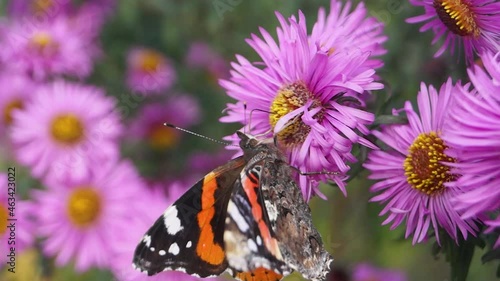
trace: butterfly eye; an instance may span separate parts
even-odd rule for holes
[[[244,141],[242,145],[242,148],[245,149],[249,149],[250,147],[249,141]]]

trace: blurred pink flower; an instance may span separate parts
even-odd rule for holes
[[[102,15],[107,16],[113,12],[116,8],[118,1],[116,0],[86,0],[78,7],[81,9],[96,9],[100,10]]]
[[[379,268],[367,263],[362,263],[356,265],[353,270],[352,277],[352,281],[406,281],[408,280],[404,273],[400,271],[387,269]]]
[[[114,9],[116,5],[116,0],[87,0],[79,5],[74,5],[75,1],[69,0],[10,0],[8,6],[8,13],[9,17],[17,20],[21,19],[25,20],[32,19],[40,22],[43,21],[49,21],[61,16],[73,16],[82,10],[89,9],[100,10],[100,14],[103,16],[110,14]]]
[[[152,148],[160,150],[171,148],[177,144],[180,138],[183,133],[175,129],[164,126],[165,122],[173,124],[180,127],[186,128],[200,121],[200,108],[198,102],[195,98],[185,94],[176,94],[168,97],[165,101],[160,103],[148,104],[141,108],[130,126],[129,137],[137,139],[145,139]]]
[[[478,229],[472,218],[465,220],[461,218],[461,213],[452,203],[453,199],[462,193],[462,187],[447,185],[460,177],[451,170],[450,166],[457,160],[446,153],[449,144],[443,140],[443,134],[453,121],[450,117],[450,112],[454,105],[454,97],[460,90],[461,85],[453,85],[450,78],[438,91],[433,86],[427,87],[423,82],[417,97],[418,111],[414,110],[410,102],[406,102],[404,109],[393,111],[394,116],[398,116],[400,112],[405,112],[409,123],[402,125],[397,124],[384,126],[381,131],[372,131],[374,135],[388,146],[387,151],[379,150],[371,151],[366,162],[363,166],[371,172],[370,178],[378,181],[371,187],[370,191],[378,194],[370,200],[386,204],[380,215],[388,215],[383,225],[392,223],[391,229],[396,228],[406,219],[406,228],[405,237],[413,236],[413,243],[419,243],[426,240],[429,228],[433,229],[439,244],[439,234],[441,229],[445,230],[452,239],[458,240],[459,232],[465,239],[470,234],[474,235]]]
[[[120,122],[120,116],[114,111],[115,99],[106,96],[102,89],[95,87],[61,81],[57,81],[40,87],[33,93],[30,101],[25,104],[23,110],[13,112],[13,123],[10,131],[10,135],[18,162],[28,166],[35,177],[42,177],[46,172],[59,173],[67,169],[85,177],[88,168],[96,163],[100,163],[109,159],[116,159],[119,155],[118,141],[123,128]]]
[[[146,232],[163,213],[167,207],[182,195],[188,189],[178,181],[168,186],[167,189],[169,192],[167,197],[165,195],[163,187],[155,187],[151,189],[144,189],[141,194],[140,200],[136,200],[139,207],[138,212],[129,220],[129,230],[120,234],[120,238],[112,241],[112,245],[114,250],[114,254],[112,270],[118,281],[173,281],[184,280],[188,281],[195,280],[206,280],[201,278],[192,277],[184,273],[175,271],[166,271],[153,276],[148,276],[145,274],[133,269],[132,264],[132,258],[136,247]]]
[[[235,153],[225,149],[221,149],[223,150],[212,152],[200,152],[202,151],[195,152],[190,155],[187,160],[187,166],[190,174],[194,174],[198,177],[204,176],[206,174],[217,167],[222,165],[229,161]]]
[[[6,129],[12,124],[13,120],[12,112],[18,110],[22,110],[31,98],[35,89],[35,83],[30,79],[24,75],[21,74],[11,73],[7,71],[1,71],[0,74],[0,124],[0,133],[5,134]]]
[[[444,132],[445,140],[452,148],[447,152],[460,160],[454,166],[461,177],[448,185],[460,187],[466,193],[459,195],[456,199],[457,207],[465,212],[462,217],[466,219],[482,215],[490,211],[495,212],[500,209],[500,68],[500,52],[495,54],[486,52],[481,55],[484,69],[476,64],[467,70],[474,89],[463,87],[455,93],[457,106],[453,110],[451,126]],[[485,220],[485,224],[490,226],[490,231],[500,224],[500,217],[495,220]],[[500,247],[500,239],[496,242],[496,247]]]
[[[333,181],[345,195],[346,172],[351,168],[346,164],[357,161],[352,152],[353,145],[360,144],[369,147],[375,147],[363,136],[369,133],[367,126],[373,122],[375,116],[363,107],[363,93],[372,90],[382,89],[383,85],[374,81],[375,70],[369,67],[373,63],[367,63],[371,54],[368,50],[376,47],[369,47],[363,52],[347,49],[333,51],[329,48],[322,48],[321,44],[325,43],[335,47],[327,38],[333,34],[320,31],[322,24],[318,22],[314,39],[308,37],[305,17],[300,10],[298,19],[293,16],[286,20],[281,14],[276,13],[281,26],[277,28],[278,41],[274,40],[268,32],[261,28],[262,39],[253,34],[247,42],[260,56],[262,62],[251,62],[241,56],[237,55],[237,62],[232,63],[231,79],[219,81],[229,96],[237,100],[236,104],[228,104],[227,116],[221,118],[221,122],[239,122],[247,125],[251,122],[252,127],[247,130],[255,135],[271,136],[272,131],[288,155],[290,164],[303,172],[331,172],[315,175],[301,176],[297,175],[304,197],[308,200],[315,194],[321,195],[318,186],[319,181]],[[365,14],[357,11],[352,14],[343,16],[342,22],[363,22]],[[365,38],[377,41],[378,31]],[[332,19],[325,28],[336,25]],[[238,141],[234,135],[227,139]],[[344,32],[348,33],[351,28],[346,28]],[[341,8],[336,4],[332,9]],[[251,112],[251,121],[247,115]]]
[[[72,13],[70,18],[71,22],[75,29],[75,31],[81,34],[89,40],[93,40],[97,41],[98,36],[99,37],[103,27],[110,14],[114,11],[116,4],[116,0],[86,0]],[[96,52],[100,54],[100,49],[97,49]]]
[[[62,177],[48,177],[44,183],[47,189],[33,191],[33,197],[37,205],[36,214],[38,223],[37,232],[43,239],[43,252],[47,255],[56,257],[55,261],[57,266],[63,266],[73,261],[78,272],[85,271],[93,267],[108,268],[115,265],[115,256],[112,242],[120,239],[120,235],[134,230],[130,222],[141,217],[135,203],[142,200],[142,193],[145,189],[145,185],[132,165],[129,161],[116,162],[108,161],[99,164],[90,166],[91,170],[88,177],[83,179],[76,177],[69,171]]]
[[[187,53],[186,58],[186,62],[188,67],[195,68],[199,68],[207,70],[213,77],[217,79],[224,78],[228,78],[229,74],[229,66],[225,59],[219,54],[214,51],[207,43],[203,42],[193,42],[190,46]]]
[[[500,2],[489,0],[462,0],[456,1],[434,0],[410,0],[411,5],[423,7],[425,11],[423,15],[418,16],[407,19],[407,23],[425,23],[419,30],[422,32],[432,29],[435,34],[432,44],[434,44],[444,37],[444,42],[434,56],[437,57],[444,53],[448,48],[452,55],[456,48],[464,48],[466,59],[468,63],[472,63],[474,59],[474,53],[481,52],[485,50],[496,52],[500,49],[500,26],[498,22],[500,19]]]
[[[75,76],[79,78],[85,78],[90,74],[93,68],[94,59],[98,54],[99,49],[93,41],[88,39],[90,38],[77,30],[67,17],[59,17],[53,21],[32,25],[18,21],[12,22],[2,38],[1,42],[3,47],[0,51],[0,55],[6,68],[16,71],[20,71],[28,74],[38,81],[54,75],[66,75]]]
[[[136,47],[129,52],[127,60],[127,80],[126,82],[132,91],[144,94],[149,94],[153,93],[157,94],[167,90],[172,86],[176,79],[176,74],[171,61],[158,51],[152,49],[140,47]]]
[[[0,173],[0,186],[5,187],[0,194],[0,252],[2,253],[0,256],[0,262],[2,266],[11,259],[7,255],[11,253],[11,248],[14,248],[15,257],[25,249],[33,245],[34,241],[34,223],[31,216],[37,211],[33,206],[31,202],[19,200],[19,197],[14,193],[18,192],[18,188],[16,180],[19,178],[18,171],[14,171],[15,175],[10,175],[15,180],[9,181],[9,175],[4,173]]]
[[[66,18],[71,23],[73,33],[89,37],[93,40],[97,38],[108,16],[114,9],[116,5],[116,0],[87,0],[79,5],[75,5],[74,1],[68,0],[11,0],[8,7],[9,15],[9,19],[20,23],[26,26],[34,26],[42,24],[45,22],[51,22],[59,18]]]
[[[73,9],[72,0],[10,0],[8,6],[8,14],[10,18],[18,20],[27,20],[29,19],[36,20],[39,22],[46,21],[50,21],[61,15],[64,16],[68,15],[71,10]]]

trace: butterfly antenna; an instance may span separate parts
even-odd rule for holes
[[[247,109],[247,105],[246,100],[243,104],[244,114],[243,113],[244,118],[244,122],[243,133],[247,134],[246,129],[246,128],[248,125],[248,129],[249,133],[251,129],[250,125],[247,120],[247,113],[246,115]],[[249,117],[251,118],[251,116]],[[249,120],[251,121],[251,119]]]
[[[165,126],[179,130],[183,132],[188,133],[195,136],[211,141],[216,143],[228,146],[238,146],[231,143],[224,142],[213,138],[208,137],[204,135],[199,134],[189,130],[179,127],[169,123],[164,123],[164,127]]]

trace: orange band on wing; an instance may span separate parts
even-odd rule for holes
[[[204,177],[201,198],[201,210],[197,216],[198,223],[201,233],[196,249],[196,253],[201,259],[210,264],[215,265],[221,264],[224,260],[225,256],[223,248],[219,244],[214,241],[215,235],[211,224],[210,224],[215,214],[215,192],[217,188],[216,173],[211,173]]]
[[[260,267],[253,270],[255,271],[249,272],[241,272],[237,273],[234,277],[240,280],[245,281],[276,281],[280,280],[283,276],[282,275],[266,269]]]
[[[263,213],[262,208],[258,201],[258,196],[257,194],[259,186],[258,181],[251,173],[249,177],[245,176],[242,180],[242,184],[245,192],[250,202],[252,209],[252,213],[256,222],[258,223],[259,230],[263,239],[264,243],[269,251],[277,258],[281,259],[281,255],[277,241],[271,236],[270,231],[263,218]]]

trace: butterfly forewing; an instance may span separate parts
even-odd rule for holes
[[[178,270],[203,277],[219,275],[227,268],[227,263],[224,250],[223,234],[228,202],[231,196],[232,187],[244,165],[243,158],[236,158],[208,174],[198,182],[163,213],[146,233],[135,250],[133,261],[135,267],[152,275],[165,270]]]
[[[290,273],[288,266],[282,261],[278,243],[272,230],[268,227],[269,221],[266,211],[263,205],[262,195],[260,191],[260,177],[261,165],[256,165],[252,167],[246,167],[240,172],[240,177],[236,182],[228,206],[224,236],[224,240],[229,267],[234,270],[240,272],[252,272],[259,268],[266,269],[270,271],[276,271],[276,275],[285,275]]]

